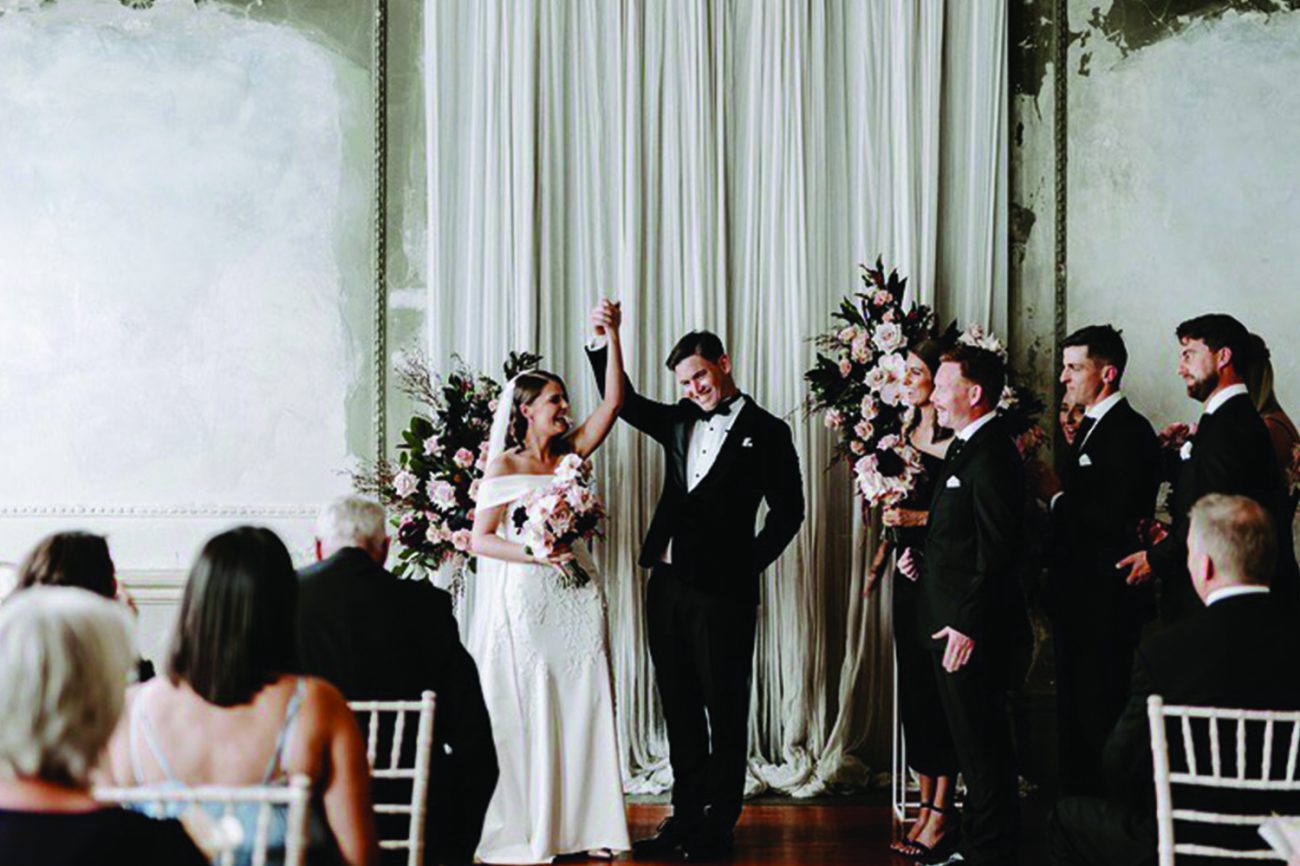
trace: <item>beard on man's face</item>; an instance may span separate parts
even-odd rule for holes
[[[1200,402],[1204,401],[1215,391],[1219,384],[1219,372],[1214,371],[1201,378],[1193,380],[1187,383],[1187,392],[1189,397]]]

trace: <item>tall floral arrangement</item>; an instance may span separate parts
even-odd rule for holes
[[[903,398],[902,384],[907,347],[933,333],[935,318],[929,307],[905,301],[907,278],[900,278],[896,270],[886,271],[879,257],[874,267],[862,265],[862,289],[843,299],[833,316],[835,328],[815,338],[817,353],[815,365],[804,376],[810,387],[809,411],[821,414],[826,426],[838,432],[837,455],[851,462],[856,491],[867,507],[896,503],[908,493],[922,469],[920,454],[904,436],[908,410]]]
[[[401,576],[432,572],[445,565],[474,569],[476,560],[468,554],[476,498],[487,460],[488,436],[503,384],[471,369],[458,357],[454,357],[452,369],[444,377],[433,372],[427,359],[420,351],[406,354],[396,367],[398,389],[415,402],[417,408],[401,435],[396,461],[384,460],[352,474],[355,489],[378,498],[389,510],[399,544],[394,572]],[[540,355],[512,352],[503,369],[506,382],[520,371],[537,366]]]

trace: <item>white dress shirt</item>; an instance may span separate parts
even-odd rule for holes
[[[1238,596],[1256,594],[1265,594],[1270,592],[1270,587],[1261,585],[1238,585],[1216,589],[1208,595],[1205,602],[1207,607],[1225,599]]]
[[[1213,414],[1228,400],[1238,395],[1248,395],[1248,389],[1245,384],[1239,383],[1227,387],[1216,393],[1206,401],[1204,409],[1204,414]]]
[[[956,434],[957,438],[967,441],[980,429],[995,418],[998,414],[995,412],[990,412],[985,415],[969,423]]]
[[[730,412],[726,415],[718,414],[706,419],[702,418],[696,421],[690,430],[686,459],[686,481],[688,492],[694,490],[711,469],[745,403],[745,397],[741,394],[730,405]],[[661,558],[663,562],[671,564],[672,542],[670,538]]]

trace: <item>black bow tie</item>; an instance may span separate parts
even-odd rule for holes
[[[699,419],[707,421],[717,416],[729,416],[732,412],[733,405],[740,399],[741,394],[736,394],[724,401],[720,401],[712,410],[705,411],[701,410]]]

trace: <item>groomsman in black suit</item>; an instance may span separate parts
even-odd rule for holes
[[[1011,635],[1024,628],[1025,610],[1016,575],[1026,486],[1021,458],[996,409],[1006,378],[1001,357],[983,348],[959,346],[945,355],[935,378],[934,400],[939,425],[958,431],[949,449],[931,505],[918,598],[919,634],[929,636],[940,694],[967,787],[961,847],[951,861],[983,866],[1008,866],[1015,863],[1019,831],[1017,776],[1007,702],[1007,664],[1013,650]]]
[[[1196,503],[1186,521],[1191,531],[1187,542],[1189,578],[1199,609],[1184,620],[1161,631],[1142,644],[1135,657],[1129,703],[1106,743],[1103,766],[1111,797],[1072,797],[1059,802],[1048,821],[1049,848],[1054,866],[1145,866],[1156,863],[1152,757],[1146,702],[1151,694],[1160,694],[1167,704],[1286,710],[1300,709],[1300,681],[1294,669],[1300,654],[1300,633],[1294,628],[1294,616],[1278,604],[1268,585],[1275,568],[1276,541],[1274,516],[1247,497],[1210,494]],[[1294,796],[1227,791],[1179,791],[1175,785],[1176,807],[1249,815],[1295,814],[1300,805]],[[1179,822],[1176,830],[1180,841],[1239,848],[1261,847],[1254,827],[1210,827]],[[1262,734],[1257,728],[1247,740],[1248,772],[1260,772]],[[1175,772],[1185,769],[1177,730],[1171,732],[1171,766]],[[1223,748],[1224,773],[1235,773],[1236,748]],[[1288,739],[1275,748],[1273,767],[1284,766]],[[1200,726],[1194,727],[1194,740],[1209,740]],[[1208,765],[1209,755],[1197,752]]]
[[[1155,613],[1151,586],[1129,586],[1114,563],[1141,548],[1140,527],[1152,517],[1160,479],[1160,446],[1150,422],[1133,408],[1119,388],[1128,357],[1121,333],[1110,325],[1094,325],[1077,330],[1062,343],[1062,375],[1066,401],[1087,410],[1061,465],[1060,489],[1053,494],[1050,477],[1039,491],[1049,493],[1053,531],[1053,561],[1049,594],[1056,662],[1061,786],[1067,794],[1099,794],[1105,791],[1100,765],[1103,747],[1127,700],[1129,678],[1142,626]]]
[[[1251,400],[1243,377],[1250,361],[1250,333],[1237,319],[1225,314],[1206,314],[1181,323],[1175,332],[1181,344],[1179,374],[1185,381],[1188,395],[1205,405],[1194,436],[1182,446],[1170,510],[1174,525],[1168,535],[1149,550],[1134,553],[1121,560],[1118,566],[1128,570],[1128,583],[1138,584],[1158,576],[1161,588],[1161,618],[1169,624],[1196,612],[1199,606],[1187,572],[1187,516],[1192,505],[1208,492],[1247,496],[1265,507],[1275,520],[1278,543],[1278,566],[1272,582],[1275,602],[1294,607],[1300,598],[1300,574],[1297,570],[1289,522],[1290,514],[1282,472],[1276,463],[1268,431]]]
[[[678,381],[683,399],[667,405],[638,394],[628,382],[620,418],[663,445],[666,469],[661,494],[641,549],[639,564],[651,570],[646,599],[647,638],[667,730],[673,774],[672,815],[653,836],[634,843],[634,855],[660,857],[679,851],[687,860],[704,861],[727,857],[733,849],[733,827],[741,815],[748,753],[749,704],[760,577],[795,536],[804,518],[803,484],[790,427],[738,389],[721,339],[707,330],[682,336],[665,362]],[[605,301],[591,314],[597,335],[620,314],[617,305]],[[599,339],[588,351],[598,383],[603,383],[607,354]],[[769,507],[761,529],[754,531],[760,502]]]

